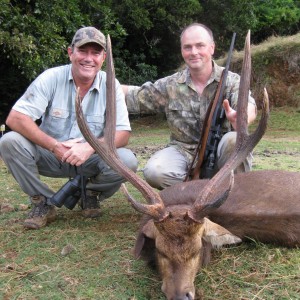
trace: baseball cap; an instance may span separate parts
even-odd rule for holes
[[[88,43],[96,43],[102,47],[106,50],[106,39],[103,33],[94,27],[84,27],[77,30],[77,31],[74,36],[72,42],[72,46],[80,47]]]

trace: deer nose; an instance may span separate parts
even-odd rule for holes
[[[186,293],[182,295],[177,295],[171,300],[194,300],[194,298],[191,293]]]

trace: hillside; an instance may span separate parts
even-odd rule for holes
[[[251,45],[252,63],[252,77],[251,90],[259,106],[262,99],[263,88],[266,86],[269,96],[271,107],[291,106],[300,109],[300,33],[287,37],[273,37],[258,45]],[[230,68],[234,72],[240,73],[243,56],[243,52],[234,52]],[[225,65],[226,61],[226,56],[225,58],[217,60],[218,64]]]

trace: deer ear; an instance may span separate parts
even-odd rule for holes
[[[154,239],[156,238],[156,234],[157,230],[155,224],[154,226],[154,222],[153,219],[151,219],[143,226],[142,231],[145,236],[149,238]]]
[[[223,246],[223,245],[236,244],[242,242],[242,240],[238,237],[234,235],[226,229],[223,227],[213,222],[206,218],[204,218],[204,230],[203,239],[206,241],[211,243],[214,248],[219,248]]]
[[[152,219],[150,219],[142,228],[137,237],[137,238],[134,249],[134,254],[135,258],[139,258],[143,249],[144,245],[146,242],[147,238],[153,240],[155,240],[157,230]]]

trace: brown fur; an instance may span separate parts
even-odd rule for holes
[[[212,244],[221,237],[222,243],[217,245],[234,243],[240,241],[240,239],[235,239],[227,230],[205,218],[202,219],[197,222],[190,218],[187,213],[190,206],[182,204],[177,205],[171,205],[167,207],[168,212],[168,216],[161,221],[155,221],[150,217],[144,217],[141,223],[140,230],[137,238],[134,252],[136,257],[142,257],[152,266],[156,266],[163,280],[162,290],[168,299],[194,299],[195,293],[194,281],[197,273],[201,266],[209,264],[210,259]]]
[[[197,222],[188,217],[187,211],[192,207],[208,180],[197,180],[175,185],[160,192],[161,197],[169,214],[163,221],[154,221],[152,217],[143,216],[135,246],[135,257],[143,257],[152,267],[157,266],[163,280],[162,290],[168,299],[194,299],[194,281],[196,274],[201,266],[209,264],[212,245],[210,238],[217,240],[230,232],[244,240],[251,239],[266,243],[271,243],[288,247],[296,247],[300,245],[300,173],[283,171],[258,171],[254,172],[244,173],[235,175],[235,184],[229,196],[223,205],[210,213],[209,218],[215,223],[208,224],[212,233],[206,231],[205,218]]]
[[[295,172],[268,170],[237,174],[235,177],[235,184],[229,196],[223,205],[211,213],[209,217],[212,221],[224,227],[231,232],[243,239],[251,238],[264,243],[272,243],[283,246],[292,247],[300,246],[300,172]],[[160,193],[165,205],[186,203],[192,205],[208,180],[198,180],[185,183],[181,183],[164,190]]]

